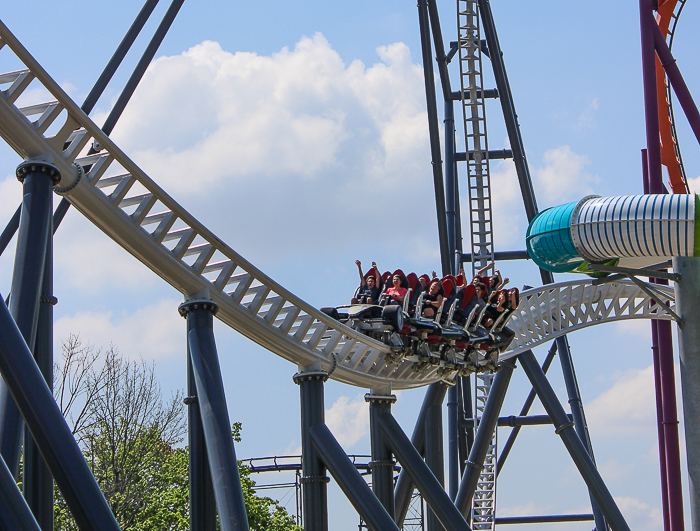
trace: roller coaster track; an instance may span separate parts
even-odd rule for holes
[[[391,359],[389,347],[339,323],[301,300],[260,271],[220,240],[183,208],[152,180],[109,139],[42,68],[0,21],[0,53],[11,51],[27,68],[0,76],[0,134],[23,159],[49,161],[58,168],[63,176],[55,192],[65,195],[78,210],[116,242],[189,299],[209,298],[218,304],[220,320],[263,347],[296,364],[307,366],[317,363],[339,381],[366,388],[389,384],[395,389],[420,387],[450,376],[438,365],[416,370],[410,359]],[[503,356],[510,357],[563,333],[606,321],[639,318],[672,318],[642,290],[630,283],[621,282],[598,286],[582,281],[552,285],[523,292],[521,306],[512,321],[516,335],[514,347]],[[38,90],[37,82],[53,96],[53,101],[21,107],[15,105],[29,86]],[[655,286],[673,308],[672,289]],[[89,144],[99,151],[86,156]]]
[[[659,111],[659,120],[662,145],[662,162],[668,170],[673,193],[689,193],[687,178],[683,164],[679,146],[673,111],[671,88],[660,61],[657,56],[656,61],[657,95]],[[678,20],[687,0],[666,0],[660,3],[656,20],[659,27],[664,37],[668,38],[669,49],[671,50]]]

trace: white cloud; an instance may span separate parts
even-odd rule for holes
[[[22,185],[18,181],[14,175],[12,175],[0,182],[0,219],[9,219],[14,213],[22,200]]]
[[[569,146],[565,145],[545,151],[541,163],[537,165],[533,164],[531,172],[534,187],[538,192],[540,210],[567,201],[577,200],[593,192],[592,186],[598,182],[598,178],[584,171],[590,161],[587,156],[575,153]],[[499,248],[506,248],[524,242],[527,223],[518,179],[514,163],[510,159],[491,163],[491,183],[493,202],[494,240]],[[468,207],[468,192],[463,190],[461,203]],[[468,220],[468,215],[462,217]]]
[[[285,48],[269,56],[245,52],[229,53],[216,42],[206,41],[177,56],[163,57],[152,63],[112,136],[118,145],[175,198],[207,224],[220,219],[218,235],[239,250],[275,254],[291,249],[301,253],[339,245],[338,230],[344,230],[344,239],[360,243],[365,237],[362,226],[401,227],[402,252],[413,255],[409,241],[436,241],[435,213],[422,68],[412,62],[409,48],[401,42],[377,48],[379,62],[368,67],[357,59],[347,65],[321,34],[303,38],[291,49]],[[256,231],[240,230],[255,219]],[[274,236],[275,250],[261,234]]]
[[[501,161],[491,165],[491,183],[493,207],[493,228],[495,245],[499,248],[509,248],[524,241],[525,231],[527,223],[515,166],[511,161]],[[468,208],[469,202],[468,194],[462,194],[462,205]],[[468,222],[468,211],[461,217]],[[469,230],[467,225],[463,230]]]
[[[353,400],[346,396],[339,397],[331,407],[325,411],[325,423],[338,441],[346,450],[356,444],[358,441],[369,433],[369,416],[368,407],[362,394],[358,394]]]
[[[649,340],[651,336],[651,330],[650,321],[647,319],[631,319],[629,320],[622,321],[615,323],[616,328],[618,333],[630,335]]]
[[[642,531],[647,530],[651,531],[663,528],[663,516],[660,507],[653,507],[635,498],[629,497],[615,497],[614,499],[623,515],[630,528]]]
[[[624,479],[630,476],[634,471],[635,466],[632,464],[623,464],[618,461],[613,459],[614,460],[609,460],[602,463],[597,463],[597,467],[602,477],[608,482]],[[658,452],[656,456],[658,459]]]
[[[57,320],[54,325],[55,350],[59,352],[61,342],[67,339],[70,334],[77,334],[87,343],[100,347],[106,347],[112,343],[125,355],[133,359],[143,358],[147,360],[156,359],[161,360],[184,354],[186,331],[185,321],[178,315],[177,308],[181,301],[164,299],[144,308],[138,309],[128,314],[116,314],[111,311],[102,312],[88,311],[65,316]]]
[[[628,371],[617,380],[610,389],[602,393],[586,406],[586,415],[590,426],[595,429],[596,437],[610,437],[645,432],[655,425],[655,399],[653,365],[643,369],[632,369]]]
[[[700,193],[700,176],[697,177],[688,179],[688,184],[689,188],[692,193]]]
[[[592,192],[591,185],[597,183],[598,179],[585,171],[585,167],[591,162],[587,156],[575,153],[567,144],[544,152],[543,158],[544,165],[534,170],[535,188],[541,191],[544,200],[550,204],[556,204],[563,201],[579,199]]]

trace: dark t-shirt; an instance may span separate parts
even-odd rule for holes
[[[357,298],[359,299],[361,303],[373,304],[378,302],[381,291],[379,287],[369,288],[366,284],[360,287]]]

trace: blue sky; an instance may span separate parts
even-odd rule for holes
[[[425,101],[415,2],[266,2],[264,6],[212,1],[186,2],[113,135],[115,142],[177,200],[233,248],[300,297],[317,306],[341,304],[357,284],[354,260],[423,273],[439,267]],[[641,193],[640,150],[645,144],[637,8],[635,4],[493,1],[493,9],[540,208],[586,196]],[[185,388],[185,323],[176,313],[182,297],[72,210],[56,236],[56,346],[72,332],[98,346],[117,345],[126,355],[154,360],[165,390]],[[571,335],[570,341],[600,470],[633,529],[659,529],[661,515],[649,323],[601,326]],[[29,1],[3,7],[2,21],[79,104],[84,99],[140,7],[139,2]],[[216,331],[231,419],[243,421],[243,442],[236,447],[239,458],[295,453],[299,447],[298,388],[291,382],[295,367],[217,323]],[[587,490],[550,426],[524,429],[499,479],[499,515],[588,512]],[[349,453],[369,453],[364,390],[331,382],[326,387],[327,422]],[[511,162],[493,164],[497,249],[523,249],[526,223]],[[692,92],[700,91],[700,73],[695,67],[700,9],[689,1],[680,20],[673,52]],[[167,6],[162,3],[91,116],[101,125]],[[4,144],[0,148],[0,220],[8,220],[20,200],[21,187],[12,176],[19,158]],[[700,152],[683,118],[677,123],[687,172],[692,179],[700,176]],[[393,412],[410,433],[424,391],[401,392]],[[332,487],[331,528],[342,531],[357,529],[352,509]],[[488,101],[487,112],[490,149],[508,146],[498,101]],[[517,370],[503,412],[516,415],[530,388],[523,373]],[[532,263],[500,265],[514,285],[537,284],[539,276]],[[455,4],[438,2],[445,42],[456,38]],[[0,259],[0,293],[9,290],[12,249]],[[556,362],[550,380],[565,403],[565,388]],[[551,525],[549,529],[590,529],[590,524]],[[455,91],[458,77],[453,63],[450,74]]]

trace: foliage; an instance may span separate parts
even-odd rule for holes
[[[63,364],[55,366],[56,399],[85,455],[86,459],[122,530],[152,531],[189,530],[188,449],[176,447],[182,442],[185,431],[185,415],[182,393],[177,393],[165,402],[152,365],[128,361],[112,346],[104,354],[88,345],[84,347],[79,337],[71,336],[63,346]],[[248,470],[239,463],[239,470],[251,531],[297,531],[294,520],[276,500],[255,495],[255,482],[250,479]],[[56,489],[55,530],[71,531],[77,528],[60,493]],[[240,443],[241,423],[233,423],[232,434],[233,440]]]

